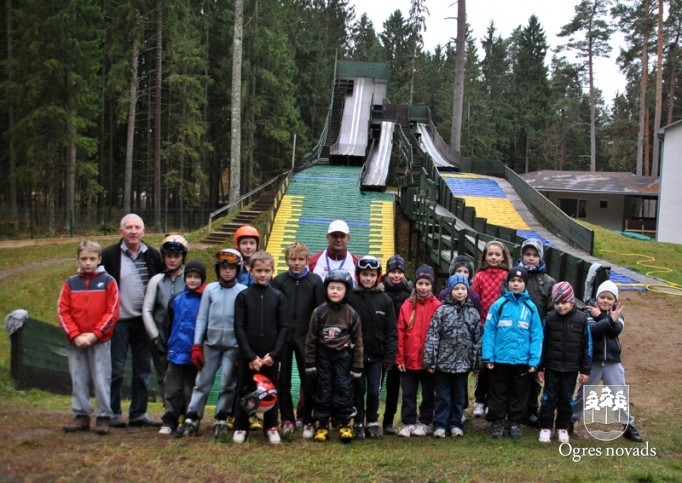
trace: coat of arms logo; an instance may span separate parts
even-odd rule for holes
[[[584,405],[583,420],[585,427],[591,436],[602,441],[611,441],[621,436],[624,432],[629,420],[629,385],[585,385],[583,389]]]

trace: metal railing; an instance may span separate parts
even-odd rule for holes
[[[288,177],[290,170],[271,179],[265,183],[255,188],[236,200],[214,211],[209,214],[207,229],[207,233],[211,234],[211,225],[215,218],[222,214],[224,216],[233,211],[242,209],[244,205],[248,204],[254,200],[256,195],[257,195],[266,188],[273,184],[278,182],[283,177]]]

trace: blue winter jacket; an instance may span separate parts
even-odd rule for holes
[[[183,292],[171,299],[166,321],[165,333],[170,335],[167,342],[168,350],[168,360],[174,364],[179,365],[185,365],[192,364],[191,354],[195,331],[196,321],[205,284],[203,284],[196,291],[189,290],[186,286]]]
[[[521,365],[527,365],[531,367],[538,367],[542,353],[543,331],[542,323],[539,317],[537,308],[525,289],[519,296],[508,290],[490,308],[486,319],[482,342],[482,362]]]

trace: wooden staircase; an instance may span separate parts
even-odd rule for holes
[[[231,220],[222,224],[216,231],[212,231],[207,237],[202,240],[202,243],[215,245],[232,246],[232,238],[236,230],[243,225],[252,224],[255,219],[264,212],[266,212],[272,209],[276,193],[269,190],[262,193],[256,201],[246,209],[242,210]]]

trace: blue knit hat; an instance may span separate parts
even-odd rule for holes
[[[386,271],[389,272],[396,269],[402,271],[404,274],[406,265],[404,258],[397,254],[388,259],[386,266]]]
[[[448,280],[447,289],[449,294],[451,292],[455,285],[460,284],[460,283],[465,285],[468,291],[469,287],[469,284],[467,279],[464,275],[460,274],[453,274]]]

